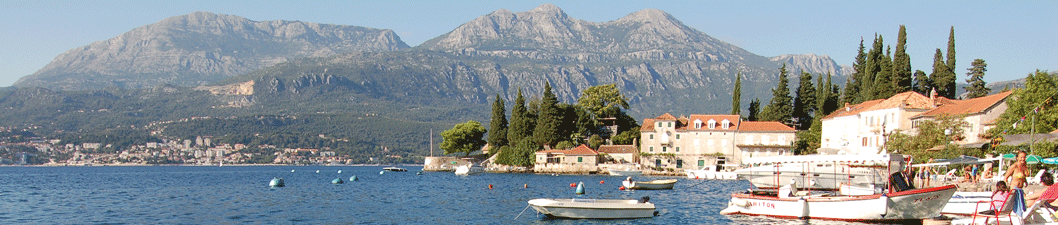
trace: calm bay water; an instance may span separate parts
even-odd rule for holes
[[[388,172],[379,175],[380,166],[147,166],[109,167],[0,167],[0,224],[228,224],[241,223],[288,224],[609,224],[780,224],[830,223],[823,221],[781,220],[760,217],[726,216],[717,213],[727,206],[730,193],[751,188],[749,182],[681,179],[672,190],[630,191],[617,190],[624,177],[594,175],[481,174],[469,176],[456,176],[449,172],[426,172],[422,175],[415,174],[422,167],[406,167],[410,172]],[[643,196],[650,196],[660,214],[653,218],[629,220],[549,220],[526,208],[528,200],[535,198],[576,198],[637,199]],[[274,177],[284,178],[287,188],[269,188],[267,184]],[[577,196],[569,183],[584,182],[587,194]],[[360,180],[343,184],[330,184],[334,178],[347,179],[355,174]],[[641,180],[658,179],[662,177],[642,177]]]

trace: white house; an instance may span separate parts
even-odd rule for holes
[[[641,130],[641,141],[640,151],[644,156],[641,160],[642,164],[665,168],[697,168],[709,165],[740,164],[744,157],[760,156],[788,155],[797,130],[777,122],[760,122],[742,121],[738,115],[707,115],[693,114],[688,117],[677,118],[667,113],[658,117],[644,120]]]

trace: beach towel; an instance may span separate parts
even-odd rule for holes
[[[1015,188],[1012,193],[1016,196],[1012,199],[1014,204],[1012,210],[1012,211],[1020,217],[1023,217],[1023,215],[1026,209],[1024,194],[1023,190],[1020,188]]]

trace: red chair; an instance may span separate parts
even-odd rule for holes
[[[973,221],[976,225],[976,218],[980,216],[981,217],[985,218],[984,224],[988,224],[989,219],[994,218],[998,221],[1001,216],[1006,216],[1008,219],[1008,221],[1012,221],[1012,213],[1014,204],[1006,204],[1012,202],[1015,196],[1012,190],[1007,193],[1007,197],[997,208],[991,200],[987,201],[979,201],[975,207],[975,210],[973,214]],[[989,210],[992,210],[993,214],[991,215],[980,214],[980,209],[979,205],[983,203],[989,204]]]

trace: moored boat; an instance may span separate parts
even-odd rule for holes
[[[533,199],[528,202],[531,207],[538,212],[550,218],[594,219],[619,219],[642,218],[653,217],[655,214],[655,205],[649,202],[649,197],[644,197],[640,200],[589,199]]]
[[[686,170],[685,173],[689,179],[710,179],[729,180],[733,180],[738,179],[737,174],[733,172],[727,171],[721,171],[717,169],[715,165],[708,165],[698,169],[690,170]]]
[[[607,170],[610,175],[617,176],[638,176],[642,175],[642,171],[635,169],[627,168],[622,170],[620,169],[607,169]]]
[[[392,166],[390,167],[386,167],[382,169],[386,171],[403,172],[407,172],[407,170],[403,168],[399,167]]]
[[[633,178],[629,177],[621,183],[628,189],[652,190],[673,189],[674,184],[677,182],[677,179],[653,180],[654,181],[636,181],[631,179]]]
[[[454,173],[456,175],[468,175],[477,174],[483,172],[483,169],[480,167],[473,166],[473,164],[468,164],[470,165],[465,165],[457,167]]]
[[[900,168],[887,166],[891,164],[904,165],[905,158],[898,155],[884,154],[880,155],[813,155],[758,157],[744,159],[743,164],[752,165],[734,171],[738,178],[748,180],[757,188],[776,188],[790,184],[789,181],[793,181],[803,188],[831,190],[836,190],[842,183],[857,186],[867,186],[886,182],[889,174],[900,171]]]
[[[866,222],[905,222],[938,216],[941,210],[957,189],[955,185],[949,185],[924,189],[915,189],[884,194],[849,196],[806,195],[798,196],[781,196],[755,191],[733,194],[728,208],[722,210],[720,214],[733,214],[756,215],[781,218],[802,219],[815,219]]]

